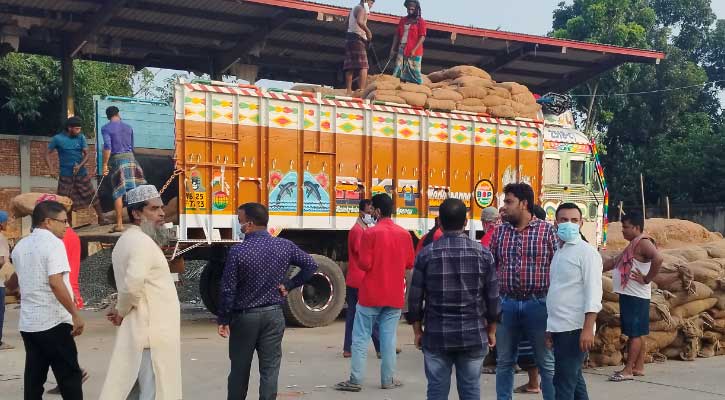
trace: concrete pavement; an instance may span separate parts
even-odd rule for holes
[[[399,377],[405,384],[404,388],[393,390],[379,390],[379,362],[372,351],[369,355],[366,384],[362,393],[343,393],[332,390],[331,386],[348,377],[350,360],[340,357],[344,322],[338,321],[328,327],[312,329],[290,328],[286,331],[283,347],[283,359],[279,384],[280,399],[349,399],[354,400],[425,399],[425,380],[422,354],[412,346],[412,329],[402,322],[398,331],[398,340],[404,349],[398,360]],[[725,383],[722,372],[725,368],[725,356],[691,362],[668,361],[666,364],[647,365],[647,376],[632,382],[616,383],[606,382],[606,377],[615,369],[587,370],[586,377],[591,399],[642,399],[675,400],[690,399],[705,400],[725,398]],[[185,311],[182,326],[182,361],[185,399],[213,400],[226,398],[226,386],[228,369],[227,342],[216,334],[216,326],[206,313]],[[84,387],[85,399],[96,399],[102,386],[114,340],[114,328],[104,319],[104,312],[83,311],[87,323],[85,333],[77,339],[81,365],[90,372],[90,378]],[[17,330],[18,309],[12,304],[6,311],[5,319],[4,340],[16,346],[16,350],[0,351],[0,400],[22,399],[24,356],[22,341]],[[495,376],[482,374],[483,398],[495,399]],[[250,399],[257,398],[258,376],[255,372],[250,379]],[[533,395],[516,395],[514,399],[534,399],[542,397]],[[525,383],[525,375],[516,375],[516,385]],[[458,399],[453,383],[450,399]],[[50,388],[54,378],[51,373],[46,388]],[[60,396],[45,395],[46,399],[60,399]]]

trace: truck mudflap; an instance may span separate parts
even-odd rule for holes
[[[283,309],[288,324],[304,327],[318,327],[327,325],[334,321],[340,314],[345,304],[346,292],[345,278],[342,270],[338,264],[329,258],[321,255],[313,254],[311,255],[318,265],[318,270],[307,284],[290,292]],[[205,267],[200,280],[200,293],[203,303],[210,312],[216,315],[218,311],[219,290],[224,266],[223,262],[210,261]],[[299,267],[291,266],[290,277],[299,272]]]

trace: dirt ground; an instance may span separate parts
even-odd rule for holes
[[[398,360],[398,374],[406,385],[400,389],[387,391],[378,388],[379,376],[379,362],[371,351],[368,361],[367,377],[363,392],[357,394],[336,392],[329,387],[346,378],[349,372],[349,360],[341,358],[341,350],[344,322],[340,320],[330,326],[313,329],[289,328],[286,332],[283,347],[284,356],[280,375],[279,388],[279,399],[355,399],[364,400],[421,399],[425,397],[425,380],[422,354],[412,346],[412,329],[403,322],[398,329],[398,339],[403,348]],[[591,399],[637,399],[680,400],[684,398],[704,400],[725,398],[725,386],[722,382],[722,372],[725,367],[725,356],[708,359],[700,359],[692,363],[672,361],[662,364],[647,366],[647,376],[636,381],[616,384],[606,382],[606,376],[614,369],[588,370],[585,375]],[[229,365],[226,341],[216,335],[216,327],[209,315],[194,309],[185,309],[183,314],[182,333],[182,358],[184,399],[222,399],[226,397],[226,382]],[[105,320],[102,312],[84,311],[83,315],[87,320],[86,331],[77,341],[81,365],[90,372],[90,378],[84,387],[86,399],[97,399],[101,388],[114,339],[114,328]],[[17,331],[18,310],[15,305],[10,305],[5,316],[4,340],[16,346],[15,350],[0,351],[0,400],[22,399],[24,356],[21,337]],[[495,399],[495,377],[482,374],[483,398]],[[249,399],[257,398],[258,375],[252,374]],[[533,395],[516,395],[514,399],[541,398]],[[516,385],[525,383],[525,375],[517,375]],[[453,383],[450,399],[458,399]],[[46,389],[51,387],[54,378],[51,373]],[[60,399],[60,396],[45,395],[45,399]]]

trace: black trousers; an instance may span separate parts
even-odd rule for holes
[[[273,400],[277,398],[278,378],[282,355],[281,345],[285,327],[285,321],[282,309],[278,307],[270,309],[266,307],[258,311],[254,310],[234,315],[230,324],[229,357],[231,361],[231,368],[228,380],[228,400],[244,400],[247,396],[248,386],[254,352],[256,351],[259,363],[260,382],[259,387],[259,400]]]
[[[82,400],[82,371],[79,365],[76,345],[71,333],[73,327],[69,324],[63,323],[49,330],[40,332],[21,332],[26,352],[26,360],[24,374],[24,400],[42,400],[43,394],[49,368],[53,369],[63,400]]]

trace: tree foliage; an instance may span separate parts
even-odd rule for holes
[[[717,91],[725,87],[725,81],[717,85],[704,83],[725,78],[725,20],[716,20],[709,0],[574,0],[571,4],[563,3],[555,10],[552,35],[556,37],[664,51],[668,57],[659,64],[626,64],[574,90],[575,95],[592,95],[596,86],[597,96],[591,115],[587,116],[587,124],[596,130],[605,154],[602,158],[614,205],[621,200],[634,204],[639,203],[639,174],[643,174],[646,182],[645,191],[647,203],[656,203],[665,195],[677,201],[712,202],[725,200],[725,190],[714,172],[725,172],[725,159],[719,154],[725,146],[725,123]],[[580,115],[588,109],[591,97],[577,97],[576,107]],[[623,96],[617,94],[660,91],[656,93]],[[686,86],[695,86],[689,89],[669,90]]]
[[[60,61],[50,57],[13,53],[0,58],[0,127],[3,133],[11,133],[41,135],[51,135],[59,131],[62,125],[61,104],[62,88]],[[76,115],[83,119],[83,132],[90,137],[94,136],[94,122],[93,95],[132,96],[130,80],[133,71],[133,67],[123,65],[76,60],[74,64],[75,78],[74,87]]]

